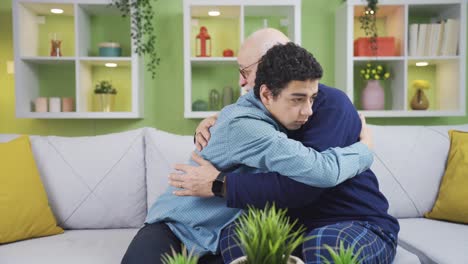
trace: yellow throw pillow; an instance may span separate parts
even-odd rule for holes
[[[6,143],[0,143],[0,244],[31,238],[53,235],[63,233],[63,229],[59,227],[48,203],[48,199],[39,174],[32,152],[29,137],[22,136],[14,140]]]
[[[450,147],[450,151],[447,163],[445,174],[442,181],[437,199],[431,212],[424,214],[428,218],[444,220],[461,223],[468,224],[468,132],[464,132],[451,130],[449,132],[451,142]]]

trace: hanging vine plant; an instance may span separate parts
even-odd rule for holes
[[[366,37],[368,37],[371,45],[371,51],[373,56],[376,56],[378,48],[377,41],[378,34],[376,22],[377,9],[378,0],[367,0],[368,4],[365,9],[363,14],[359,17],[359,20],[361,24],[361,28],[365,33]]]
[[[155,28],[153,24],[155,13],[151,2],[158,0],[112,0],[111,5],[116,7],[120,10],[122,17],[130,17],[131,21],[131,37],[135,47],[134,52],[140,56],[147,55],[149,56],[149,60],[146,65],[148,71],[151,73],[153,80],[156,75],[156,69],[160,62],[159,54],[156,48],[156,37]]]

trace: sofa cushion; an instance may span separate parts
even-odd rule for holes
[[[449,149],[448,129],[454,129],[468,131],[468,125],[456,126],[371,126],[374,138],[374,149],[375,157],[372,169],[378,178],[381,190],[388,200],[390,205],[389,213],[398,218],[422,217],[424,213],[431,209],[437,196],[440,182],[445,169],[445,165]]]
[[[120,262],[128,246],[136,233],[139,229],[107,229],[105,230],[70,230],[61,235],[28,240],[4,245],[0,245],[0,259],[2,264],[24,264],[28,263],[41,264],[107,264],[121,263]]]
[[[58,227],[56,220],[48,203],[47,195],[41,180],[33,155],[29,139],[26,135],[6,143],[0,143],[0,210],[1,214],[0,221],[0,244],[31,238],[59,234],[63,232],[62,228]]]
[[[105,135],[85,137],[73,137],[39,136],[32,137],[32,146],[39,170],[48,195],[51,206],[58,220],[59,225],[67,229],[98,228],[115,228],[138,227],[142,225],[146,216],[146,189],[145,180],[143,128],[125,132]]]
[[[414,254],[408,251],[400,246],[397,247],[397,252],[393,262],[393,264],[417,264],[421,263],[418,257]]]
[[[157,197],[163,193],[168,186],[168,174],[174,171],[173,166],[177,163],[188,163],[191,153],[195,148],[193,142],[193,136],[182,136],[169,133],[152,128],[146,128],[145,137],[145,152],[147,183],[148,201],[148,208],[153,204]]]
[[[450,152],[447,163],[447,167],[444,176],[443,176],[437,199],[431,212],[426,213],[425,216],[429,218],[444,220],[455,222],[468,224],[468,169],[468,133],[452,130],[449,132],[450,136]]]
[[[399,235],[399,245],[419,256],[422,263],[434,263],[443,264],[466,263],[466,249],[468,249],[468,225],[458,224],[440,221],[421,218],[415,218],[411,219],[399,219],[401,229]]]

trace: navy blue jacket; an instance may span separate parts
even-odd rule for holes
[[[370,169],[332,188],[317,188],[300,183],[274,172],[269,173],[249,174],[227,173],[227,206],[245,209],[248,204],[261,209],[268,203],[274,202],[280,208],[288,208],[288,214],[292,219],[296,219],[309,230],[341,221],[356,220],[368,221],[378,225],[396,238],[399,231],[399,225],[396,219],[388,214],[388,202],[379,189],[377,178]],[[299,130],[290,132],[289,137],[302,142],[306,146],[322,151],[332,147],[345,147],[358,141],[361,129],[361,123],[357,112],[350,100],[342,91],[320,84],[318,95],[313,106],[313,114],[305,125]]]

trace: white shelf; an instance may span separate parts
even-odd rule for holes
[[[119,10],[110,4],[112,0],[13,0],[13,38],[15,49],[15,74],[16,116],[23,118],[84,119],[114,119],[143,118],[143,87],[142,58],[133,52],[134,48],[130,33],[132,27],[130,18],[122,18]],[[110,80],[117,89],[116,105],[113,112],[96,112],[93,93],[95,84],[103,80]],[[34,112],[33,102],[38,97],[74,97],[75,112],[45,113]],[[110,40],[120,42],[123,56],[119,57],[98,57],[98,44]],[[51,34],[58,35],[62,41],[62,51],[63,57],[49,57],[50,43],[48,39]],[[57,15],[49,13],[51,8],[60,8],[64,10],[63,14]],[[106,32],[114,31],[118,27],[120,35],[117,39]],[[117,68],[107,68],[103,66],[108,62],[117,63]]]
[[[65,63],[74,63],[76,58],[74,57],[51,57],[31,56],[24,56],[20,58],[20,59],[26,62],[34,63],[38,64],[42,64]]]
[[[446,60],[459,60],[460,58],[460,56],[408,56],[407,59],[410,60],[414,60],[414,61],[418,60],[422,60],[427,61],[427,60],[431,61]]]
[[[352,59],[355,61],[398,61],[406,59],[404,58],[406,57],[398,56],[382,56],[368,57],[360,56],[358,57],[356,56]]]
[[[443,111],[421,110],[410,110],[412,111],[404,110],[390,110],[376,111],[362,110],[357,111],[362,114],[366,117],[438,117],[459,116],[463,116],[465,115],[464,111]]]
[[[203,58],[199,57],[192,57],[190,60],[193,66],[194,65],[201,65],[220,64],[230,64],[234,65],[237,64],[237,58],[235,57],[207,57]]]
[[[348,0],[337,9],[335,16],[335,86],[344,90],[360,112],[369,117],[425,117],[464,116],[466,111],[466,16],[467,0],[385,0],[379,1],[377,16],[379,21],[377,24],[380,37],[395,37],[395,56],[372,56],[366,57],[354,56],[354,41],[358,38],[364,36],[359,24],[358,18],[367,2],[359,0]],[[409,24],[435,23],[441,19],[453,19],[458,20],[460,25],[459,33],[458,54],[450,56],[409,56]],[[385,110],[373,111],[362,110],[360,96],[365,85],[364,81],[360,79],[359,71],[368,62],[382,64],[390,69],[391,77],[386,83],[384,90],[387,97]],[[415,93],[412,82],[421,79],[429,81],[431,88],[425,92],[430,101],[428,110],[411,110],[410,103]],[[416,67],[416,62],[429,62],[428,67]]]
[[[201,101],[209,107],[209,93],[216,89],[221,96],[225,86],[233,87],[233,91],[240,91],[238,84],[239,75],[236,57],[220,57],[224,49],[228,48],[232,50],[236,56],[241,44],[247,36],[253,33],[247,30],[256,30],[264,27],[264,22],[273,19],[275,23],[280,25],[282,31],[293,41],[300,44],[301,40],[301,0],[272,0],[268,1],[248,0],[183,0],[184,52],[184,118],[205,118],[216,113],[216,111],[192,111],[192,103]],[[206,26],[212,38],[212,57],[195,57],[195,37],[200,26]],[[215,8],[222,14],[217,17],[209,17],[207,12]],[[219,43],[224,41],[224,45]],[[236,98],[232,98],[234,103]],[[217,42],[220,46],[216,47]]]
[[[22,114],[17,114],[17,118],[23,118],[46,119],[131,119],[142,118],[135,113],[123,112],[61,112],[57,113],[51,112],[45,112],[41,113],[37,112],[32,112],[28,113]]]
[[[187,118],[205,118],[211,116],[212,116],[218,113],[217,111],[188,111],[190,112],[185,112],[184,117]]]

